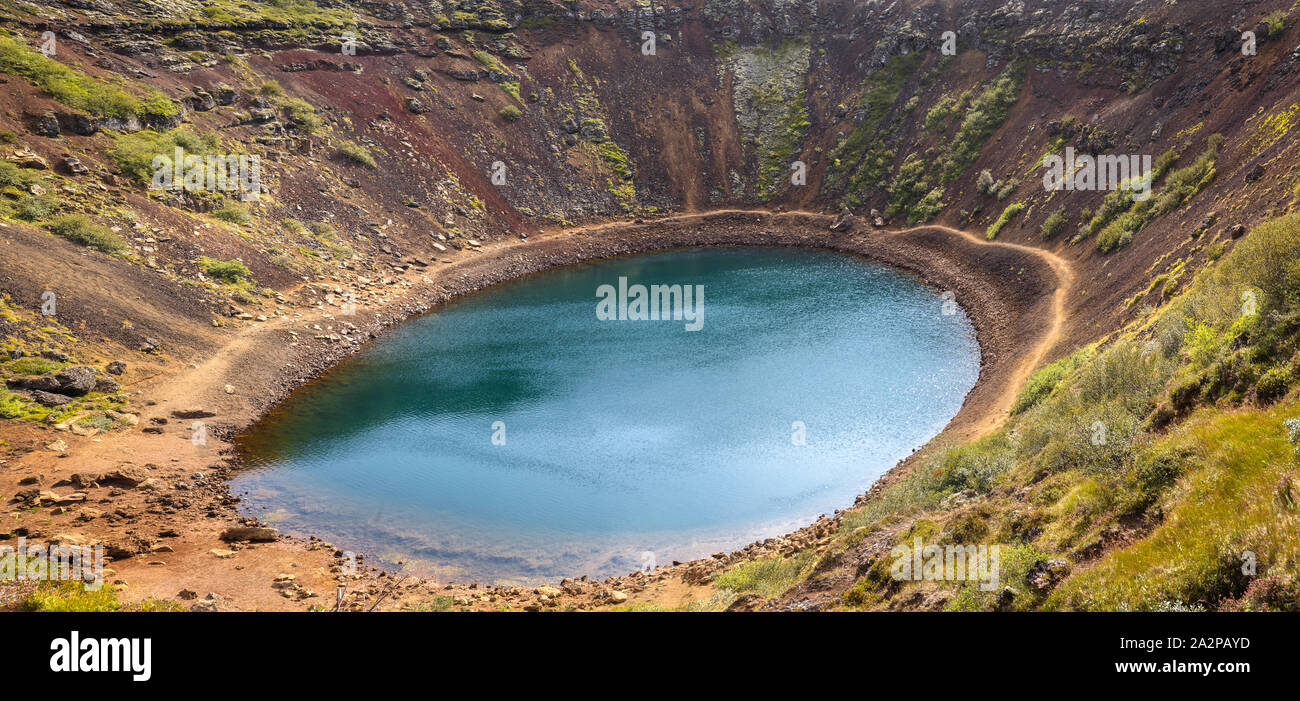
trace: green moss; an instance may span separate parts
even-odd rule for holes
[[[90,77],[43,55],[5,33],[0,37],[0,72],[25,78],[61,103],[99,117],[173,118],[179,114],[179,108],[167,97],[155,91],[150,91],[140,98],[107,81]]]

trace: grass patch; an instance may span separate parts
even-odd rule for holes
[[[338,154],[347,160],[370,169],[376,168],[377,164],[374,158],[366,147],[351,141],[344,141],[339,146],[337,150]]]
[[[162,133],[150,130],[119,136],[107,154],[125,175],[142,184],[153,183],[154,166],[153,161],[158,155],[173,159],[176,148],[181,148],[187,156],[204,156],[216,153],[220,147],[219,137],[214,133],[199,135],[182,128]]]
[[[989,240],[995,239],[1003,228],[1026,208],[1026,204],[1017,202],[1008,205],[1001,214],[986,230],[986,238]]]
[[[25,78],[60,103],[98,117],[131,118],[171,118],[179,115],[179,108],[163,94],[151,90],[143,97],[138,97],[109,82],[88,76],[43,55],[10,35],[0,35],[0,72]]]
[[[51,233],[74,242],[104,253],[115,254],[127,249],[125,241],[112,232],[106,227],[95,223],[83,214],[66,214],[55,218],[46,225]]]
[[[245,225],[253,222],[253,217],[246,207],[236,202],[228,200],[211,212],[213,217],[225,222],[237,225]]]
[[[200,267],[208,276],[229,284],[238,284],[251,278],[252,274],[250,269],[242,262],[237,260],[223,260],[204,257],[200,259]]]
[[[713,582],[717,587],[740,594],[747,593],[754,593],[766,598],[773,598],[785,592],[801,578],[804,572],[815,560],[815,554],[811,551],[803,551],[792,556],[767,558],[743,563],[714,575]]]

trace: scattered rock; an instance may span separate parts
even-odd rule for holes
[[[277,540],[279,536],[277,529],[268,527],[246,526],[232,526],[224,530],[219,538],[225,541],[242,541],[269,542]]]

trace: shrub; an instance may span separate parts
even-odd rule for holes
[[[15,216],[26,221],[35,221],[45,219],[59,209],[59,201],[48,195],[30,195],[22,197],[15,205]]]
[[[226,201],[219,207],[211,212],[212,216],[218,219],[232,224],[243,225],[250,223],[254,218],[245,207],[233,201]]]
[[[946,130],[948,121],[958,108],[958,101],[950,96],[944,94],[927,113],[924,122],[924,128],[931,133],[939,134]]]
[[[354,142],[349,141],[345,141],[338,147],[338,153],[345,158],[355,163],[372,169],[377,167],[376,162],[367,148]]]
[[[1274,367],[1265,372],[1256,383],[1256,397],[1260,402],[1269,403],[1285,394],[1288,388],[1291,378],[1290,368],[1282,367]]]
[[[1066,227],[1066,220],[1064,214],[1064,207],[1055,211],[1044,220],[1040,231],[1043,238],[1050,239],[1058,235]]]
[[[514,122],[519,120],[522,116],[522,111],[517,107],[513,105],[507,105],[499,111],[500,116],[507,122]]]
[[[57,217],[48,224],[47,228],[56,235],[74,242],[105,253],[112,254],[122,251],[126,248],[126,243],[106,227],[94,223],[84,214],[68,214]]]
[[[1287,11],[1283,10],[1277,10],[1268,14],[1262,18],[1261,23],[1265,25],[1267,32],[1267,36],[1271,38],[1279,35],[1283,33],[1291,23],[1290,17]]]
[[[30,181],[30,176],[26,173],[18,165],[6,160],[0,160],[0,187],[25,187]]]
[[[238,260],[223,260],[204,257],[200,259],[200,266],[207,275],[227,283],[236,284],[250,278],[252,274],[250,269],[242,262]]]
[[[946,183],[953,181],[977,159],[985,142],[1004,122],[1011,107],[1017,99],[1024,76],[1024,65],[1017,64],[1009,67],[983,91],[971,103],[953,140],[950,152],[942,166],[942,181]]]
[[[283,102],[282,107],[292,125],[299,131],[306,134],[313,133],[322,126],[323,121],[312,106],[305,101],[297,98],[290,98]]]
[[[1012,203],[1007,206],[996,221],[987,228],[986,233],[986,238],[990,240],[994,239],[1005,226],[1007,224],[1025,209],[1026,205],[1022,203]]]

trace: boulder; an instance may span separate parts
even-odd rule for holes
[[[241,541],[270,542],[278,539],[278,530],[274,528],[253,526],[232,526],[224,530],[219,538],[226,541]]]
[[[94,392],[105,393],[113,393],[118,392],[121,388],[121,384],[111,377],[103,376],[97,378],[93,390]]]
[[[121,361],[113,361],[108,364],[105,369],[109,374],[118,375],[123,375],[126,369],[126,364]]]
[[[74,134],[82,136],[91,136],[98,132],[100,127],[99,122],[97,119],[89,115],[81,113],[59,113],[56,117],[61,128]]]
[[[96,374],[94,368],[83,366],[75,366],[61,369],[53,376],[59,383],[58,393],[73,396],[80,396],[88,393],[94,389],[97,381]]]
[[[62,406],[68,404],[71,400],[68,396],[37,390],[32,392],[32,397],[35,401],[43,406],[50,407]]]
[[[48,138],[57,138],[60,134],[60,126],[57,117],[51,112],[47,112],[37,118],[34,130],[36,135]]]
[[[128,462],[122,464],[117,468],[103,476],[100,482],[107,485],[116,485],[130,487],[134,487],[148,480],[150,475],[147,469]]]

